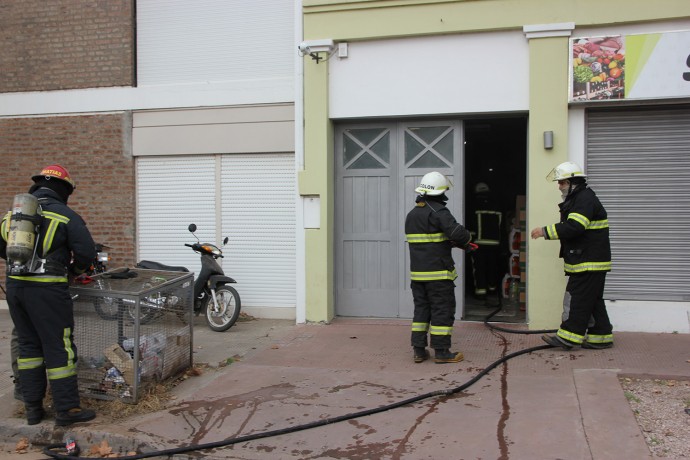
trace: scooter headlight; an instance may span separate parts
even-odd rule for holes
[[[207,244],[205,244],[201,246],[203,250],[213,255],[217,256],[222,254],[221,250],[217,247],[213,245]]]

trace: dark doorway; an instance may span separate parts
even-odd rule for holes
[[[493,208],[501,213],[500,228],[496,231],[500,236],[497,240],[489,234],[495,232],[486,230],[496,225],[495,213],[485,213],[481,219],[484,224],[484,241],[498,241],[495,248],[492,242],[480,247],[476,254],[466,254],[464,320],[482,320],[501,305],[501,309],[491,321],[524,322],[526,315],[524,307],[524,255],[525,214],[527,139],[527,118],[523,117],[499,118],[466,120],[464,124],[465,160],[465,223],[477,238],[479,232],[476,211],[480,208]],[[486,184],[479,187],[482,197],[476,193],[477,184]],[[475,276],[485,280],[475,283]],[[488,194],[484,191],[488,187]]]

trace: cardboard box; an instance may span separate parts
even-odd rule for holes
[[[522,211],[523,213],[526,209],[526,196],[524,195],[520,195],[516,196],[516,203],[515,216],[519,216],[519,217],[521,221],[523,220],[523,216]]]
[[[125,350],[121,348],[119,344],[115,344],[107,347],[104,351],[105,356],[121,374],[127,384],[131,386],[134,385],[135,380],[134,363],[133,359]]]
[[[167,336],[166,344],[162,354],[163,358],[162,374],[162,378],[165,379],[178,374],[183,371],[187,370],[190,366],[191,359],[190,355],[191,351],[190,346],[191,338],[187,331],[184,331],[180,334],[176,334]]]

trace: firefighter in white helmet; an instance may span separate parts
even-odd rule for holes
[[[418,194],[415,207],[408,213],[405,223],[405,231],[410,253],[411,287],[414,303],[414,316],[412,326],[411,340],[414,362],[421,363],[430,357],[427,351],[427,336],[430,335],[430,345],[435,351],[434,359],[436,363],[452,363],[462,361],[463,353],[450,351],[456,304],[454,291],[457,275],[451,251],[454,246],[468,249],[477,246],[470,243],[471,237],[469,231],[465,227],[458,223],[446,206],[447,197],[445,193],[451,185],[447,177],[437,171],[425,174],[415,192]]]
[[[564,297],[562,322],[556,334],[542,336],[543,340],[550,344],[567,350],[579,347],[594,349],[609,348],[613,346],[612,324],[609,319],[603,297],[605,285],[606,273],[611,270],[611,253],[607,212],[592,189],[588,187],[583,169],[574,162],[566,162],[557,166],[547,176],[547,180],[557,182],[563,200],[560,204],[560,222],[531,230],[531,237],[535,239],[542,237],[549,240],[561,240],[560,257],[564,259],[564,272],[569,277]]]

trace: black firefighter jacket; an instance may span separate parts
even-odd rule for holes
[[[453,246],[464,247],[470,242],[471,238],[469,231],[459,224],[445,205],[445,200],[439,197],[421,196],[417,197],[416,206],[408,213],[405,224],[405,231],[410,253],[411,281],[420,281],[454,280],[457,276],[451,252]]]
[[[564,270],[566,274],[575,274],[590,271],[611,271],[611,254],[607,213],[594,192],[584,184],[573,190],[559,206],[560,210],[560,222],[544,228],[545,239],[554,240],[559,239],[561,244],[560,255],[564,260]]]
[[[31,193],[38,199],[44,218],[40,228],[37,253],[47,259],[45,274],[7,277],[11,279],[39,282],[67,282],[67,274],[68,268],[74,273],[82,273],[90,266],[96,255],[95,243],[84,221],[79,215],[60,200],[55,192],[47,188],[40,188]],[[2,221],[2,238],[0,238],[0,257],[6,260],[7,238],[7,233],[9,226],[9,212]]]

